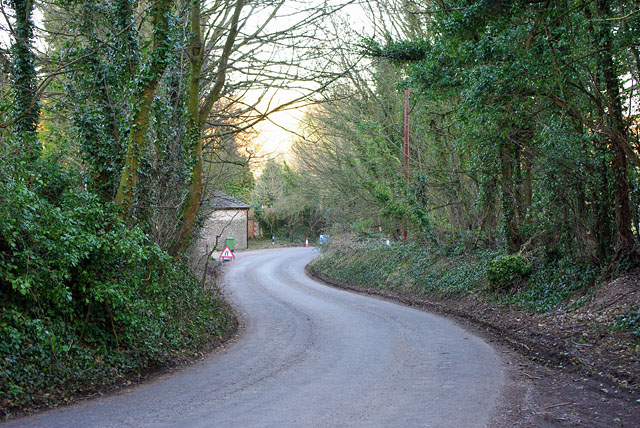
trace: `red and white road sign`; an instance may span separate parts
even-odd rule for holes
[[[225,246],[225,247],[219,257],[220,259],[225,260],[225,259],[229,260],[235,258],[235,256],[228,246]]]

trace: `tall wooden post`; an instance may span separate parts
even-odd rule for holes
[[[404,175],[407,186],[409,182],[408,177],[408,166],[409,144],[409,89],[407,88],[404,95],[404,148],[403,165]],[[407,240],[407,231],[406,226],[403,226],[403,244],[406,244]]]

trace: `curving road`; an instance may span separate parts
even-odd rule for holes
[[[500,358],[490,346],[448,320],[418,310],[324,286],[304,275],[304,266],[318,254],[310,247],[238,253],[225,274],[225,290],[246,323],[242,338],[228,349],[188,368],[110,397],[92,400],[5,423],[0,427],[179,427],[275,427],[400,427],[469,428],[486,426],[491,412],[497,405],[504,381]]]

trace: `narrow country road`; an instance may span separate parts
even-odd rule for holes
[[[243,334],[237,343],[197,364],[118,394],[4,423],[0,427],[182,427],[274,427],[398,427],[469,428],[486,426],[491,412],[497,404],[504,382],[500,359],[492,347],[448,320],[418,310],[324,286],[306,276],[303,267],[318,254],[312,247],[240,252],[225,273],[225,290],[245,323]]]

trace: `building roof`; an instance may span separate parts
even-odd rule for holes
[[[223,192],[219,191],[215,191],[209,200],[211,206],[214,210],[237,209],[249,209],[251,206]]]

